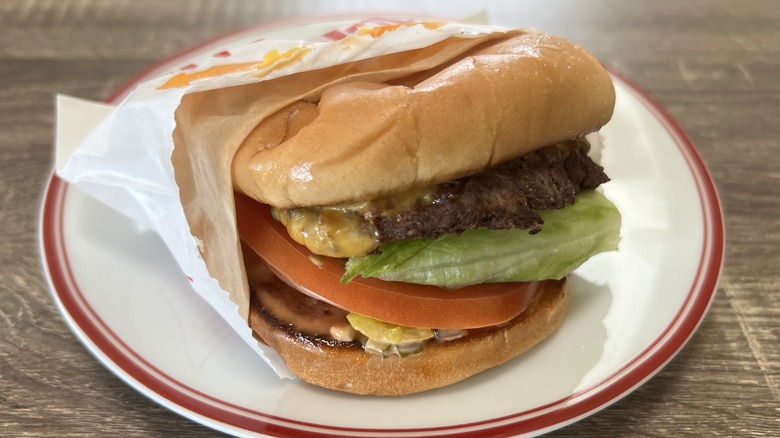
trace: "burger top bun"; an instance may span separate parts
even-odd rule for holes
[[[233,177],[236,188],[256,200],[279,207],[326,205],[371,199],[410,187],[437,183],[471,174],[549,145],[597,130],[610,119],[616,95],[609,75],[593,56],[562,38],[530,32],[487,42],[442,66],[388,83],[350,82],[330,87],[323,92],[318,102],[297,101],[262,121],[245,140],[233,159]]]

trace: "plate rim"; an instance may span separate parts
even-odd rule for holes
[[[331,436],[337,433],[384,435],[403,433],[447,434],[451,436],[477,436],[487,432],[499,434],[537,434],[566,426],[609,406],[632,392],[663,369],[687,343],[703,320],[715,296],[725,254],[725,226],[720,198],[708,168],[691,140],[672,116],[657,102],[627,78],[608,68],[610,75],[650,112],[676,144],[693,178],[702,211],[703,241],[696,274],[683,303],[664,331],[643,349],[608,376],[559,400],[514,414],[468,423],[430,427],[381,429],[324,425],[267,414],[223,401],[183,384],[155,367],[123,342],[100,317],[83,297],[70,266],[64,241],[63,212],[70,186],[52,171],[45,186],[39,216],[39,244],[44,273],[51,293],[63,317],[85,347],[106,367],[130,386],[164,407],[209,427],[231,433],[288,433],[305,431],[313,436]],[[412,14],[384,13],[321,15],[286,19],[239,28],[202,41],[153,63],[135,74],[108,96],[106,102],[117,103],[132,87],[176,63],[213,44],[230,41],[246,34],[330,21],[408,17]],[[200,398],[209,399],[217,404],[204,403]],[[128,354],[145,366],[134,363]]]

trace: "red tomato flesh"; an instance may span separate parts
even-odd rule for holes
[[[541,289],[541,282],[496,283],[475,285],[457,289],[447,289],[431,286],[358,277],[346,284],[339,283],[344,271],[341,265],[337,260],[315,255],[292,239],[283,225],[274,219],[269,206],[257,202],[241,194],[236,194],[235,202],[239,235],[269,266],[281,279],[302,292],[348,311],[391,323],[412,327],[448,329],[464,329],[484,327],[503,323],[520,314],[529,304],[535,292]]]

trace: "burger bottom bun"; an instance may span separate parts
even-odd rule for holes
[[[365,352],[359,343],[341,343],[296,332],[290,325],[264,310],[263,304],[255,299],[251,307],[249,321],[257,337],[279,353],[292,373],[304,381],[322,387],[355,394],[393,396],[407,395],[449,385],[506,362],[528,350],[548,336],[558,327],[565,313],[569,299],[566,280],[545,282],[527,310],[507,323],[498,326],[470,331],[468,336],[447,342],[430,341],[420,353],[404,357],[393,356],[386,358]]]

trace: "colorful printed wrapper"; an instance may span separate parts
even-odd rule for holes
[[[195,60],[182,69],[140,84],[116,107],[60,96],[58,100],[57,174],[67,182],[159,234],[198,294],[225,319],[236,332],[271,365],[280,377],[291,377],[276,353],[254,339],[248,324],[249,295],[236,226],[230,168],[232,158],[245,137],[262,119],[298,99],[316,100],[322,89],[347,81],[385,81],[437,66],[480,43],[513,31],[500,28],[456,23],[421,22],[413,23],[353,26],[353,33],[333,42],[260,40]]]

